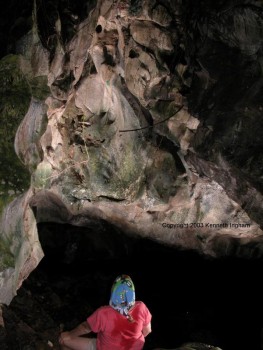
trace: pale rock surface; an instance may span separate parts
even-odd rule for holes
[[[1,225],[1,236],[5,249],[1,252],[0,303],[9,304],[24,280],[44,256],[37,235],[37,222],[56,222],[89,227],[106,221],[124,233],[150,238],[180,249],[191,249],[212,257],[235,256],[248,257],[263,256],[262,236],[262,193],[254,183],[257,176],[250,179],[242,177],[255,167],[254,157],[239,170],[240,158],[227,161],[221,141],[236,147],[236,138],[242,139],[242,124],[253,128],[253,118],[245,108],[236,113],[242,122],[225,132],[218,125],[223,108],[216,98],[222,94],[219,72],[209,72],[210,65],[204,54],[193,63],[189,47],[191,40],[184,29],[183,16],[184,8],[181,2],[167,2],[167,7],[146,0],[140,10],[130,6],[128,1],[121,2],[109,1],[99,1],[87,18],[79,24],[76,33],[68,43],[62,45],[58,32],[57,46],[52,61],[48,63],[47,51],[42,47],[35,31],[31,40],[35,46],[30,46],[21,55],[21,70],[31,79],[41,76],[48,91],[47,96],[32,100],[27,113],[17,132],[15,146],[18,156],[31,171],[31,186],[24,195],[13,202],[4,212]],[[211,40],[219,36],[222,43],[237,48],[252,56],[261,46],[262,21],[255,11],[239,9],[233,25],[226,34],[222,29],[227,15],[223,14],[217,21],[215,16],[206,38]],[[194,112],[202,103],[216,109],[211,113],[204,107]],[[200,32],[204,36],[205,25],[200,22]],[[186,91],[191,88],[195,92],[191,95]],[[177,25],[172,27],[172,16]],[[234,148],[238,157],[240,149]],[[224,116],[229,124],[232,120]],[[179,349],[193,349],[186,346]],[[218,126],[222,134],[216,132]],[[202,51],[207,49],[204,43]]]

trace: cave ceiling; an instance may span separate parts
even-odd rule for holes
[[[27,110],[17,130],[14,145],[17,156],[30,172],[30,187],[6,207],[1,220],[0,302],[9,303],[24,280],[38,264],[44,254],[38,238],[37,223],[52,222],[84,227],[95,232],[103,231],[105,222],[124,234],[146,238],[183,250],[194,250],[204,255],[217,258],[231,255],[249,258],[261,257],[263,252],[262,237],[263,217],[262,213],[263,165],[262,147],[263,79],[263,25],[262,2],[254,1],[183,1],[100,0],[75,4],[68,2],[37,1],[32,5],[31,29],[18,37],[5,59],[14,60],[29,88],[30,96]]]

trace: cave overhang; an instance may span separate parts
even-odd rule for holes
[[[180,250],[192,250],[209,257],[218,258],[233,256],[245,258],[259,258],[263,255],[261,229],[250,221],[243,221],[242,225],[227,221],[222,223],[215,223],[215,219],[211,215],[212,210],[199,222],[171,220],[171,208],[168,204],[143,208],[140,202],[127,204],[106,202],[92,203],[84,203],[80,209],[78,204],[67,206],[58,195],[48,190],[41,190],[34,194],[30,191],[12,204],[5,213],[2,223],[2,228],[6,234],[6,239],[11,243],[6,253],[13,262],[1,274],[1,302],[8,305],[23,282],[36,267],[44,255],[39,239],[36,224],[49,222],[67,224],[74,226],[85,227],[96,235],[103,231],[105,222],[109,224],[124,235],[132,237],[147,238]],[[174,214],[174,206],[172,214],[178,215],[179,210]]]

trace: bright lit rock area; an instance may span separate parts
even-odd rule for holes
[[[118,274],[127,273],[134,279],[137,299],[145,301],[153,315],[152,332],[146,339],[144,350],[263,350],[263,316],[261,276],[263,267],[263,137],[263,2],[254,0],[102,0],[94,1],[52,0],[11,1],[1,16],[1,27],[7,34],[0,37],[1,55],[0,66],[1,88],[0,114],[1,126],[1,195],[6,191],[13,199],[3,206],[0,226],[0,350],[31,350],[59,349],[58,336],[61,330],[68,330],[80,323],[99,306],[108,303],[111,283]],[[16,156],[9,156],[8,142],[12,143]]]

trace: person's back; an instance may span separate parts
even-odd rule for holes
[[[139,350],[143,349],[145,338],[151,331],[151,315],[148,309],[144,303],[140,301],[135,301],[135,292],[133,283],[130,277],[126,275],[122,275],[117,277],[112,286],[110,302],[108,306],[103,306],[96,310],[92,315],[88,317],[86,323],[84,322],[74,330],[70,332],[63,332],[60,338],[61,349],[82,350]],[[96,342],[94,339],[82,338],[81,335],[91,331],[97,333],[97,337]]]
[[[100,308],[91,316],[87,320],[94,332],[98,333],[97,338],[97,348],[100,350],[128,350],[126,349],[135,350],[140,350],[144,347],[145,337],[141,330],[151,322],[151,316],[145,304],[138,300],[131,309],[129,313],[133,320],[128,320],[127,317],[121,314],[110,306],[105,306]]]

